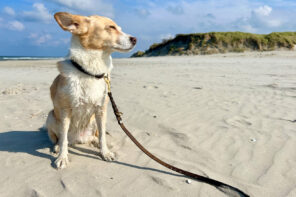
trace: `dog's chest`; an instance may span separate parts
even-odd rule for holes
[[[106,85],[104,81],[104,79],[97,79],[90,77],[80,76],[70,77],[70,83],[69,90],[68,90],[71,96],[71,101],[73,105],[73,106],[78,107],[82,105],[87,105],[87,106],[91,105],[98,106],[102,106],[106,95]]]

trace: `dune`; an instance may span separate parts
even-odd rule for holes
[[[221,181],[241,189],[251,196],[288,197],[296,196],[296,58],[295,52],[253,52],[236,54],[232,53],[201,56],[158,57],[148,58],[114,59],[114,69],[112,73],[112,90],[114,98],[123,114],[123,121],[136,138],[150,151],[165,161],[180,168]],[[58,72],[55,65],[57,60],[37,60],[35,61],[0,61],[0,196],[188,196],[213,197],[227,195],[214,187],[197,181],[187,182],[188,178],[162,167],[142,153],[121,130],[116,121],[110,105],[108,111],[107,135],[109,148],[116,153],[116,162],[106,162],[101,159],[96,148],[85,145],[77,145],[69,148],[70,165],[65,170],[56,170],[53,165],[56,155],[51,152],[52,146],[43,127],[47,114],[52,107],[48,89]]]

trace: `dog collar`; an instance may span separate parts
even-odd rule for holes
[[[83,73],[90,76],[94,77],[98,79],[102,79],[105,75],[105,73],[99,74],[96,75],[91,73],[87,71],[80,65],[76,62],[72,60],[69,60],[74,67]]]

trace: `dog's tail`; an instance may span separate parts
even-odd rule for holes
[[[52,110],[48,113],[46,122],[44,123],[42,127],[39,128],[39,131],[46,132],[48,131],[48,126],[50,122],[51,116],[53,112],[53,110]]]

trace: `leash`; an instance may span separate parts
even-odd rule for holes
[[[190,172],[176,167],[169,164],[163,161],[151,153],[144,147],[140,144],[124,125],[121,117],[122,113],[120,112],[119,111],[113,97],[111,90],[111,86],[109,77],[104,73],[95,75],[91,73],[86,70],[80,65],[71,59],[70,61],[74,67],[85,74],[97,78],[95,79],[100,79],[104,78],[105,81],[107,85],[108,91],[108,95],[110,99],[113,110],[114,113],[116,118],[119,125],[126,134],[135,144],[139,149],[152,159],[158,163],[169,169],[201,182],[203,182],[209,184],[226,193],[229,193],[229,189],[239,194],[239,196],[244,197],[248,197],[250,196],[239,189],[229,185],[213,179],[209,178],[196,174]]]
[[[211,185],[217,187],[223,191],[228,188],[235,191],[241,196],[245,197],[249,197],[250,196],[239,189],[229,185],[213,179],[209,178],[196,174],[190,172],[176,167],[169,164],[163,161],[151,153],[144,147],[140,144],[124,125],[121,117],[122,113],[120,112],[119,111],[113,97],[111,90],[111,85],[108,76],[104,76],[104,79],[107,85],[108,89],[108,95],[110,99],[113,110],[114,113],[116,118],[119,125],[126,134],[133,142],[139,149],[152,159],[158,163],[169,169],[199,181],[210,184]]]

